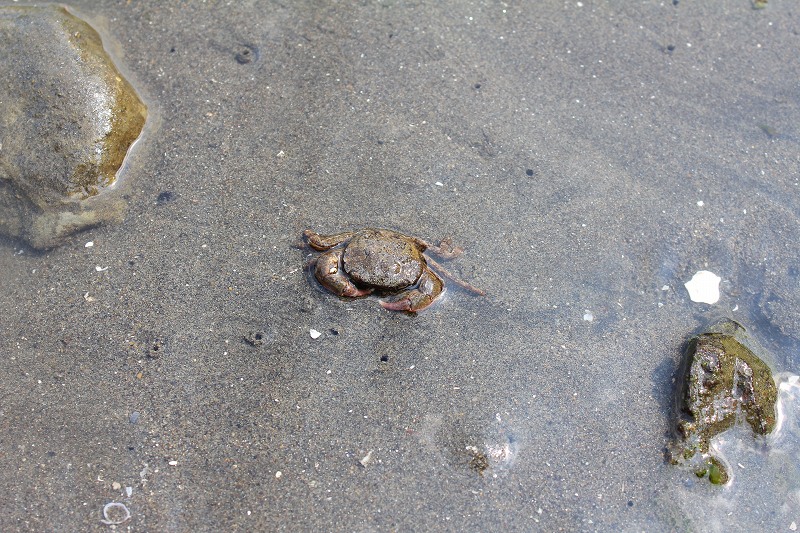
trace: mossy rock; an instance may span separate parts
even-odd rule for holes
[[[687,344],[682,375],[679,383],[676,427],[677,438],[671,451],[671,463],[692,465],[696,473],[708,474],[713,483],[723,484],[730,478],[724,462],[710,454],[710,440],[740,422],[748,424],[755,436],[765,436],[775,428],[776,419],[777,388],[769,367],[748,345],[755,347],[755,343],[749,338],[741,325],[731,320],[724,320],[691,339]]]

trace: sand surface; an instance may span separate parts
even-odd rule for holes
[[[123,71],[149,104],[150,122],[120,178],[129,205],[125,221],[77,234],[63,247],[41,254],[10,240],[0,241],[0,531],[104,531],[102,508],[109,502],[125,503],[132,516],[118,531],[565,531],[786,530],[800,519],[796,399],[800,330],[800,23],[795,1],[774,0],[758,11],[746,0],[703,2],[385,2],[73,2],[74,9],[100,31]],[[675,373],[686,337],[722,315],[738,320],[770,351],[777,378],[784,386],[784,424],[775,438],[757,444],[745,433],[732,433],[720,443],[735,472],[731,486],[717,487],[665,462]],[[303,268],[312,255],[298,246],[303,229],[334,232],[362,227],[388,227],[434,241],[449,236],[466,252],[447,266],[488,293],[478,298],[450,284],[442,302],[418,316],[387,312],[372,298],[345,302],[320,289]],[[720,301],[712,305],[692,302],[683,284],[701,269],[722,277]]]

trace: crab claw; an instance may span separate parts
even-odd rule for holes
[[[427,266],[421,275],[417,285],[415,288],[401,293],[398,299],[390,301],[381,301],[380,303],[385,309],[397,311],[405,311],[414,313],[423,310],[432,304],[442,294],[443,288],[443,281],[432,271]]]
[[[371,293],[373,289],[361,289],[354,284],[342,270],[341,265],[342,250],[335,250],[322,254],[316,259],[315,274],[316,279],[326,288],[338,296],[355,297],[365,296]]]
[[[311,247],[320,251],[326,251],[343,243],[351,238],[355,234],[352,232],[347,232],[330,235],[321,235],[309,229],[303,232],[303,236]]]

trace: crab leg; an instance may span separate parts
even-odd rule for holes
[[[438,246],[432,244],[418,237],[410,237],[413,241],[420,249],[422,251],[428,250],[442,259],[449,260],[459,256],[463,253],[463,249],[459,247],[453,247],[452,241],[449,237],[442,240]]]
[[[385,309],[402,311],[415,312],[421,311],[431,305],[441,294],[443,290],[443,282],[433,271],[426,267],[421,275],[416,288],[406,291],[400,293],[400,298],[392,301],[381,301],[380,303]]]
[[[485,296],[485,291],[473,286],[467,282],[460,279],[443,267],[441,264],[429,257],[426,257],[426,261],[435,270],[459,286],[472,293],[481,296]]]
[[[305,230],[303,233],[309,245],[313,248],[320,251],[325,251],[337,246],[350,239],[356,232],[346,232],[329,235],[321,235],[311,230]]]

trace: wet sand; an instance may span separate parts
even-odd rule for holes
[[[600,5],[592,2],[449,2],[410,7],[396,2],[188,3],[74,2],[75,10],[103,33],[122,70],[148,103],[151,121],[120,179],[129,205],[125,222],[80,233],[59,249],[39,253],[11,240],[0,241],[0,372],[3,395],[0,405],[0,530],[101,531],[104,504],[124,502],[132,517],[118,529],[151,531],[670,530],[784,530],[800,519],[796,418],[788,420],[780,439],[765,445],[735,435],[728,438],[728,460],[736,466],[730,487],[717,487],[665,462],[675,373],[686,337],[723,315],[739,320],[774,355],[774,371],[797,374],[800,321],[798,194],[800,124],[798,22],[792,3],[775,0],[759,11],[743,0]],[[418,316],[387,312],[373,299],[342,301],[319,288],[304,269],[311,252],[297,248],[304,228],[329,233],[361,227],[388,227],[434,241],[449,236],[466,252],[446,266],[488,293],[478,298],[449,283],[444,300]],[[718,304],[693,304],[682,284],[704,268],[723,277]]]

